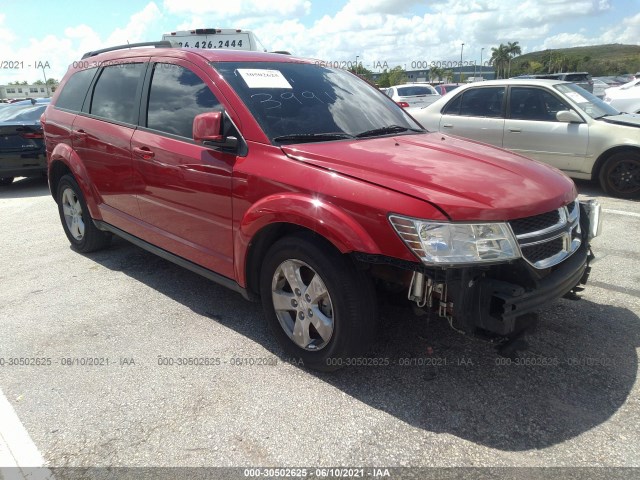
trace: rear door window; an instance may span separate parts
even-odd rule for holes
[[[484,87],[469,89],[461,93],[446,106],[442,113],[448,115],[455,115],[479,117],[488,117],[497,118],[502,117],[502,106],[505,88],[503,87]]]
[[[146,64],[142,63],[124,63],[104,68],[95,86],[90,109],[91,114],[113,121],[128,124],[136,124],[138,119],[138,90],[141,86],[141,80]]]

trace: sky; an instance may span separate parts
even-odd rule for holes
[[[34,2],[0,1],[0,84],[25,80],[31,83],[44,77],[60,80],[71,63],[80,59],[84,52],[120,44],[160,40],[165,32],[195,28],[239,28],[252,30],[267,50],[286,50],[295,55],[335,62],[357,61],[374,72],[399,65],[410,70],[432,62],[459,61],[484,61],[500,43],[518,42],[524,53],[546,49],[615,43],[640,45],[640,0],[271,0],[129,0]]]

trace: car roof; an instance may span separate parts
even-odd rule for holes
[[[559,84],[573,84],[570,82],[553,79],[525,78],[511,78],[509,79],[490,80],[479,82],[474,82],[462,85],[460,85],[459,89],[466,89],[472,86],[507,86],[512,85],[549,86]]]
[[[89,56],[85,55],[84,62],[76,62],[87,64],[95,62],[98,63],[112,61],[122,58],[166,56],[171,57],[189,57],[195,55],[200,57],[209,62],[219,61],[238,62],[246,61],[255,62],[307,63],[314,63],[313,59],[295,57],[290,55],[283,54],[241,50],[221,49],[204,49],[177,47],[163,48],[128,48],[124,47],[103,53],[99,53]]]

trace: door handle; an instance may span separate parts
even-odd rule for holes
[[[453,128],[453,124],[447,123],[442,125],[444,129],[445,128]]]
[[[521,129],[513,128],[509,128],[509,132],[514,133],[521,133]]]
[[[76,137],[83,138],[87,136],[88,135],[84,130],[80,129],[73,131],[73,135]]]
[[[138,156],[145,160],[150,160],[155,157],[155,153],[151,151],[148,147],[144,146],[146,147],[134,147],[133,149],[133,153]]]

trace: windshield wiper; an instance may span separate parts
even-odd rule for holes
[[[417,129],[396,125],[392,125],[383,127],[366,131],[356,135],[356,138],[359,138],[372,136],[388,134],[398,133],[406,131],[423,132],[425,131],[421,129]]]
[[[302,142],[309,142],[329,140],[343,139],[348,138],[355,138],[351,135],[346,133],[303,133],[301,134],[294,134],[284,135],[273,138],[273,141],[281,142],[285,141]]]

